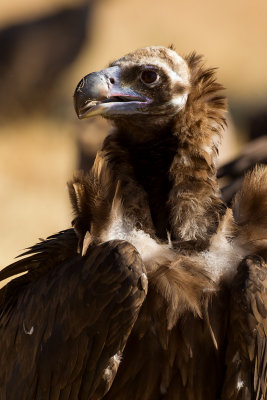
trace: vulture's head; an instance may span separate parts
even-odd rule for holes
[[[98,72],[94,72],[84,77],[78,84],[74,94],[74,100],[75,108],[79,118],[86,118],[97,115],[111,119],[118,125],[143,127],[147,130],[150,126],[154,129],[164,126],[170,126],[177,116],[183,114],[190,114],[194,120],[199,113],[205,113],[207,118],[212,118],[215,110],[215,120],[218,116],[218,110],[225,111],[224,97],[218,96],[217,91],[222,89],[221,85],[217,83],[214,77],[214,69],[203,69],[202,58],[194,53],[185,58],[180,57],[172,48],[152,46],[137,50],[124,56],[115,62],[111,63],[109,67]]]
[[[127,117],[134,121],[134,119],[139,120],[141,116],[147,117],[153,116],[155,121],[159,117],[165,116],[170,117],[175,114],[185,106],[190,88],[190,72],[186,61],[173,50],[169,48],[152,46],[144,48],[128,54],[113,63],[107,68],[98,72],[94,72],[84,77],[79,83],[75,91],[74,96],[75,107],[79,118],[87,118],[92,116],[99,115],[115,120]]]

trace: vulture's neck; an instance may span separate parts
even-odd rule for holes
[[[127,135],[121,131],[118,134],[118,139],[123,147],[129,153],[129,161],[133,168],[135,179],[144,189],[147,194],[148,202],[153,222],[157,236],[162,239],[167,239],[167,231],[170,231],[169,211],[168,202],[169,194],[172,188],[172,184],[169,172],[177,150],[177,138],[168,132],[163,135],[159,135],[151,139],[151,137],[145,141],[134,141]]]
[[[193,127],[180,116],[173,124],[157,131],[152,135],[146,131],[142,132],[140,127],[136,133],[133,129],[119,127],[106,141],[104,147],[112,156],[117,177],[123,174],[131,176],[145,191],[156,235],[162,239],[167,239],[167,232],[170,232],[172,240],[176,241],[179,246],[187,245],[196,248],[196,244],[202,249],[208,246],[210,238],[217,228],[218,223],[224,211],[219,195],[219,191],[216,176],[215,159],[217,155],[216,137],[212,135],[205,136],[196,134],[196,127]],[[144,209],[140,208],[138,218],[145,214]],[[135,196],[134,190],[130,195]],[[146,226],[146,221],[141,224]]]

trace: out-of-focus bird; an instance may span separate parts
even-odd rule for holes
[[[89,0],[71,7],[66,7],[49,15],[8,26],[0,30],[0,51],[1,55],[0,72],[0,115],[2,119],[6,119],[21,115],[31,115],[33,111],[46,112],[52,108],[51,103],[53,91],[63,73],[77,57],[89,35],[90,22],[95,4],[95,0]]]
[[[222,196],[225,202],[230,205],[237,191],[241,188],[245,173],[253,169],[259,163],[263,164],[267,164],[267,135],[263,135],[248,142],[244,147],[240,155],[235,159],[224,165],[219,168],[218,173],[218,178],[223,178],[227,180],[227,184],[222,187]],[[266,133],[267,131],[267,124],[266,126]]]
[[[225,202],[230,205],[237,191],[241,188],[244,177],[247,172],[252,170],[257,164],[267,164],[267,114],[266,105],[256,107],[251,104],[247,105],[237,106],[236,104],[231,106],[231,113],[234,121],[237,127],[241,127],[246,133],[247,141],[240,153],[235,159],[223,165],[219,168],[217,176],[222,179],[223,184],[221,189],[222,193],[222,197]]]
[[[225,98],[220,93],[222,86],[215,81],[214,69],[205,69],[201,58],[194,53],[183,59],[172,48],[148,47],[126,55],[103,70],[88,75],[79,82],[74,95],[75,106],[80,119],[98,114],[112,120],[114,127],[97,156],[93,168],[87,176],[77,174],[68,185],[75,215],[72,228],[34,246],[26,253],[27,257],[11,265],[0,273],[0,279],[27,271],[25,275],[14,280],[1,291],[1,320],[0,385],[3,399],[78,399],[211,399],[266,399],[266,378],[267,268],[266,264],[267,212],[266,198],[267,190],[266,168],[258,168],[246,178],[242,189],[237,195],[232,212],[223,205],[218,188],[215,163],[221,135],[225,125]]]

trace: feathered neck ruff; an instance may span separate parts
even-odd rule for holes
[[[215,74],[216,68],[207,69],[203,66],[202,57],[193,53],[186,57],[191,76],[191,88],[185,108],[178,113],[175,119],[174,135],[178,138],[178,147],[170,169],[170,177],[173,183],[169,198],[169,204],[171,211],[171,223],[174,239],[182,242],[187,241],[195,245],[196,243],[204,248],[208,246],[210,237],[215,233],[221,218],[224,214],[225,208],[221,200],[216,175],[216,160],[223,131],[226,126],[225,114],[226,110],[226,98],[220,92],[225,88],[216,81]]]

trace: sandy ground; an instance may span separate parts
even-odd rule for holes
[[[73,89],[82,76],[94,70],[102,68],[112,60],[138,47],[154,44],[166,45],[173,43],[181,54],[196,50],[204,55],[210,66],[220,66],[219,73],[220,79],[228,89],[228,95],[231,99],[238,98],[244,101],[258,101],[266,96],[267,90],[267,26],[266,22],[267,4],[264,0],[247,1],[235,0],[226,0],[222,2],[211,0],[198,1],[188,0],[168,0],[164,1],[154,0],[98,0],[90,46],[86,46],[77,61],[63,77],[59,91],[70,108]],[[45,117],[31,121],[14,121],[6,127],[1,127],[0,144],[0,268],[8,263],[26,247],[36,242],[39,237],[43,237],[70,226],[71,212],[65,183],[71,177],[76,165],[76,142],[77,122],[73,112],[64,120],[52,121]],[[75,3],[64,0],[15,0],[11,2],[4,0],[0,6],[0,24],[4,25],[13,21],[40,15],[62,5]],[[230,159],[238,149],[233,135],[230,131],[224,145],[223,160]]]

